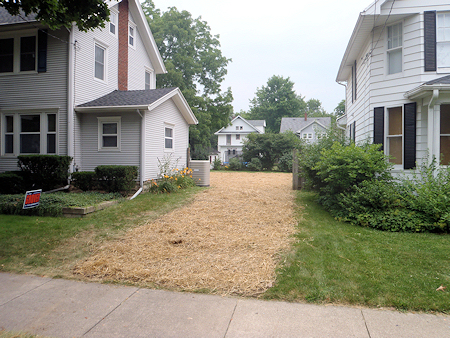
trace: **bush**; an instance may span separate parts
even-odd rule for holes
[[[106,165],[105,165],[102,165],[95,168],[95,173],[99,181],[100,187],[105,190],[109,192],[114,192],[129,193],[132,189],[136,187],[136,182],[138,174],[138,168],[135,166]]]
[[[292,172],[293,158],[293,156],[292,151],[288,151],[284,153],[280,158],[277,165],[279,171],[284,172]]]
[[[262,170],[262,166],[261,162],[259,158],[252,158],[250,162],[247,163],[247,167],[249,170],[256,171],[260,171]]]
[[[26,189],[25,188],[23,177],[22,178],[21,172],[3,172],[5,173],[0,173],[0,194],[16,194],[25,193]]]
[[[188,168],[181,170],[174,168],[170,172],[166,172],[162,174],[161,178],[156,181],[151,179],[150,186],[150,192],[155,193],[170,193],[175,192],[180,189],[184,189],[190,187],[195,186],[195,183],[192,177],[192,170]]]
[[[387,180],[391,179],[390,171],[392,164],[388,161],[388,157],[381,151],[379,151],[380,145],[367,144],[362,146],[356,146],[354,143],[348,146],[344,146],[339,143],[334,143],[331,148],[322,150],[320,161],[311,169],[316,170],[319,181],[319,202],[329,208],[336,208],[340,194],[345,193],[351,193],[360,184],[365,181],[374,179],[383,180]]]
[[[244,168],[243,164],[240,159],[239,159],[235,157],[230,160],[228,166],[229,170],[236,171],[242,170]]]
[[[98,181],[95,172],[91,172],[85,171],[87,172],[76,172],[72,173],[72,184],[76,187],[84,191],[88,191],[92,190],[98,186]]]
[[[48,155],[20,155],[18,158],[18,165],[23,173],[24,181],[26,190],[35,189],[42,189],[44,192],[62,186],[67,185],[69,176],[69,168],[72,158],[68,156]]]
[[[222,163],[220,159],[218,158],[216,158],[213,162],[213,170],[221,170],[222,168]]]

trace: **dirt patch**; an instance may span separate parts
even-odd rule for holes
[[[271,173],[211,172],[211,187],[196,196],[193,202],[187,206],[175,210],[152,222],[129,231],[121,239],[107,243],[101,247],[86,261],[77,266],[73,272],[89,278],[151,284],[163,287],[194,291],[206,290],[223,294],[255,295],[263,292],[273,284],[279,253],[288,248],[294,228],[294,195],[291,189],[292,179],[291,174]]]

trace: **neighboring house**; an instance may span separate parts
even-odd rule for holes
[[[218,149],[222,163],[228,163],[230,159],[242,155],[242,150],[243,144],[246,139],[248,134],[253,133],[265,134],[266,120],[247,120],[238,115],[232,120],[230,125],[221,129],[214,134],[218,136]]]
[[[318,140],[321,136],[327,132],[331,125],[331,117],[311,117],[307,118],[306,113],[304,118],[296,117],[292,118],[288,117],[283,117],[281,121],[280,129],[280,133],[291,131],[299,137],[309,143],[313,143]]]
[[[179,89],[175,88],[156,89],[156,75],[167,72],[148,25],[140,4],[138,0],[123,0],[119,2],[109,2],[111,14],[110,21],[105,28],[81,33],[75,25],[69,30],[65,28],[51,31],[31,17],[12,17],[0,6],[0,119],[1,127],[0,150],[0,171],[17,170],[17,156],[21,154],[49,154],[68,155],[74,158],[72,170],[93,171],[96,166],[114,164],[139,166],[139,182],[158,177],[158,161],[170,155],[183,167],[186,163],[189,125],[198,123]]]
[[[394,172],[411,169],[424,161],[430,161],[434,155],[438,160],[443,155],[441,164],[448,165],[450,161],[450,5],[448,1],[434,0],[423,2],[412,0],[380,0],[375,2],[360,14],[344,55],[337,76],[336,82],[346,84],[346,122],[348,135],[357,141],[368,141],[383,145],[384,153],[393,156]]]

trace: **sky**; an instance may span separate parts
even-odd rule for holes
[[[233,105],[235,113],[249,110],[249,101],[254,98],[257,89],[266,85],[269,78],[275,75],[290,79],[295,84],[294,90],[306,100],[319,99],[327,112],[332,112],[345,95],[345,88],[335,81],[342,58],[360,13],[371,4],[372,0],[278,0],[274,1],[238,0],[153,0],[155,7],[165,12],[168,7],[176,7],[179,11],[186,10],[195,18],[201,16],[202,20],[207,22],[213,35],[220,35],[221,51],[224,56],[233,60],[227,67],[228,72],[222,86],[222,90],[231,87],[234,99]]]

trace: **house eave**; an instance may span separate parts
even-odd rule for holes
[[[74,111],[75,110],[77,113],[93,113],[114,112],[127,112],[139,110],[149,110],[150,105],[126,105],[124,106],[104,106],[82,107],[75,107]]]
[[[409,91],[404,94],[405,98],[409,99],[410,100],[416,100],[424,98],[432,95],[434,90],[438,90],[441,92],[445,91],[450,93],[450,84],[441,84],[427,85],[423,84]]]

